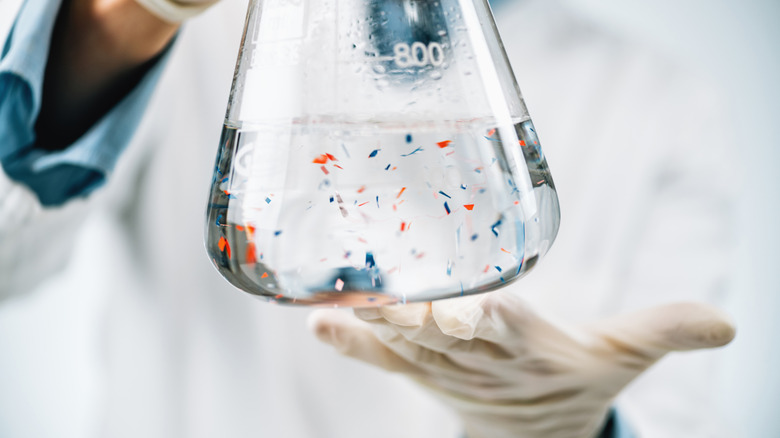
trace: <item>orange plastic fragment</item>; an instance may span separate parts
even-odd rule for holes
[[[262,278],[266,278],[268,277],[268,273],[266,272],[264,272],[261,277]]]
[[[328,161],[328,157],[326,154],[322,154],[314,159],[312,162],[315,163],[320,164],[324,164]]]
[[[437,144],[439,147],[440,148],[444,148],[448,146],[451,142],[450,140],[445,140],[447,141],[442,141],[437,143]]]
[[[399,192],[397,196],[397,198],[401,198],[400,197],[404,192],[406,189],[406,187],[402,187],[402,188]]]
[[[328,153],[327,153],[323,155],[327,156],[326,157],[332,161],[338,161],[334,156]]]
[[[257,263],[256,252],[255,244],[253,242],[249,242],[246,247],[246,255],[245,257],[246,263]]]
[[[526,142],[524,140],[520,140],[519,142],[520,146],[526,146]]]
[[[366,187],[365,186],[361,186],[357,191],[357,193],[361,193],[365,191]]]
[[[473,210],[474,206],[474,204],[467,204],[462,206],[465,206],[463,207],[470,211]]]
[[[400,226],[400,229],[402,232],[405,231],[406,227],[406,222],[402,222]]]
[[[244,231],[244,227],[240,225],[237,225],[235,226],[237,231]]]
[[[322,170],[324,174],[328,175],[329,173],[329,172],[325,166],[321,166],[321,170]]]
[[[218,242],[218,246],[220,251],[224,251],[226,244],[227,246],[227,240],[224,238],[226,237],[220,237],[219,241]]]

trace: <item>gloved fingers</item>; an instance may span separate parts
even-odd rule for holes
[[[682,351],[718,347],[729,343],[735,335],[735,327],[730,317],[720,310],[708,304],[688,302],[681,302],[647,309],[614,317],[592,325],[588,328],[593,332],[614,352],[645,359],[651,363],[671,351]]]
[[[522,346],[542,340],[568,346],[573,342],[567,333],[532,309],[525,301],[509,291],[496,291],[479,295],[434,302],[432,306],[433,316],[438,326],[444,333],[464,340],[481,339],[502,346]]]
[[[172,23],[178,23],[195,16],[201,13],[217,2],[219,0],[191,0],[187,1],[169,0],[136,0],[139,4],[158,17],[163,20]]]
[[[319,340],[335,347],[340,353],[392,372],[400,372],[414,375],[422,373],[421,369],[416,365],[398,355],[377,339],[369,324],[339,310],[327,309],[321,309],[313,312],[308,319],[308,325]]]
[[[355,314],[362,319],[371,323],[376,326],[385,325],[385,329],[376,331],[377,335],[386,343],[391,344],[396,335],[400,334],[406,340],[427,349],[448,355],[458,363],[465,356],[471,356],[482,357],[487,360],[497,360],[514,358],[514,354],[500,345],[477,339],[465,340],[443,332],[434,318],[432,308],[438,305],[438,303],[417,303],[365,309],[355,309]],[[480,307],[471,303],[480,301],[475,297],[466,297],[459,309],[463,309],[467,313]],[[469,315],[462,315],[467,319]]]

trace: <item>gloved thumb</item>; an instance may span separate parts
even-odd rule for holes
[[[319,309],[311,313],[308,319],[309,327],[318,339],[323,342],[332,345],[340,353],[392,372],[398,372],[412,374],[417,374],[421,372],[418,368],[395,353],[382,343],[375,335],[369,323],[361,320],[349,313],[333,309]]]
[[[657,360],[669,351],[683,351],[724,346],[734,338],[736,330],[731,318],[722,311],[708,304],[689,302],[680,302],[647,309],[621,315],[598,322],[588,328],[613,348],[631,351],[652,360]]]

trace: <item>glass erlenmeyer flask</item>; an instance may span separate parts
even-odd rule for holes
[[[207,213],[206,245],[216,267],[232,284],[250,293],[287,303],[362,306],[437,299],[492,290],[525,274],[551,246],[559,226],[558,198],[540,145],[499,38],[486,0],[251,0],[217,159]]]

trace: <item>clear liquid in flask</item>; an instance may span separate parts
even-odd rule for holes
[[[411,124],[297,121],[287,126],[258,125],[228,126],[224,128],[207,210],[206,239],[207,251],[221,274],[237,287],[253,294],[286,303],[363,307],[410,301],[424,301],[492,290],[524,275],[547,250],[557,234],[559,215],[556,191],[530,119],[504,125],[478,120]]]

